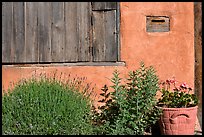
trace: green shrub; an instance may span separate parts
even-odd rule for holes
[[[156,93],[159,89],[158,78],[153,67],[145,67],[145,63],[141,62],[141,66],[138,70],[129,72],[129,77],[125,84],[121,84],[121,80],[123,80],[119,77],[119,73],[116,69],[113,74],[114,75],[111,80],[114,85],[110,87],[114,90],[108,93],[109,88],[105,85],[102,89],[103,92],[100,95],[104,98],[101,100],[98,101],[104,104],[96,109],[94,109],[93,120],[96,127],[94,131],[98,134],[102,134],[125,135],[143,135],[146,130],[151,127],[151,125],[155,124],[159,117],[161,111],[155,108],[156,104]]]
[[[92,126],[90,120],[90,116],[91,104],[88,95],[84,95],[91,91],[88,85],[82,87],[82,80],[77,78],[66,83],[61,82],[54,79],[49,78],[42,78],[39,80],[33,79],[27,80],[22,83],[16,85],[13,90],[8,93],[3,95],[2,100],[2,134],[11,134],[9,135],[19,134],[28,135],[26,134],[37,135],[48,135],[46,134],[55,135],[68,135],[75,134],[73,135],[84,134],[92,134]]]

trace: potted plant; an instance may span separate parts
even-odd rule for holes
[[[160,117],[159,122],[161,134],[168,135],[193,135],[194,133],[195,124],[197,113],[198,103],[198,99],[195,94],[191,94],[190,91],[192,91],[192,87],[191,87],[184,82],[179,85],[179,83],[173,78],[174,79],[169,79],[162,83],[161,92],[162,94],[157,103],[158,108],[162,109],[163,113]]]

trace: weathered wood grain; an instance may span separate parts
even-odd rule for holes
[[[94,11],[93,14],[93,42],[94,54],[93,60],[96,61],[117,61],[117,44],[116,26],[116,11],[114,10],[110,11],[102,11],[104,12],[98,11]]]
[[[105,61],[105,50],[104,52],[105,45],[104,41],[105,39],[105,24],[103,23],[104,21],[104,12],[93,12],[93,54],[94,58],[93,56],[93,61]]]
[[[117,8],[117,2],[92,2],[92,10],[116,10]]]
[[[12,54],[14,53],[11,53],[12,37],[13,26],[12,25],[12,14],[13,10],[12,5],[14,3],[10,2],[9,3],[7,2],[2,2],[2,62],[5,63],[11,62],[12,56],[13,56]]]
[[[64,2],[53,2],[51,3],[52,21],[52,31],[51,48],[51,58],[52,62],[64,62],[65,44],[65,31],[64,14]]]
[[[5,63],[36,63],[59,62],[68,62],[111,61],[117,61],[118,51],[117,42],[118,38],[117,29],[117,20],[116,18],[118,11],[116,10],[117,2],[94,2],[92,6],[90,2],[82,2],[78,3],[74,2],[24,2],[10,3],[4,2],[2,8],[3,13],[2,14],[2,43],[2,61]],[[95,10],[91,9],[95,7]]]
[[[90,47],[89,36],[90,36],[89,31],[91,26],[90,17],[91,19],[90,12],[90,3],[86,2],[79,2],[81,3],[77,3],[77,10],[76,8],[77,16],[77,35],[79,36],[78,39],[78,61],[88,61],[90,60],[89,45]]]
[[[117,50],[118,52],[117,45],[117,38],[116,21],[116,12],[115,10],[113,11],[104,12],[106,13],[105,19],[104,23],[105,21],[105,28],[106,32],[105,37],[105,61],[117,61]]]
[[[120,43],[121,45],[120,39],[120,35],[121,37],[120,32],[120,22],[121,18],[120,11],[120,4],[118,1],[117,3],[116,18],[116,27],[117,37],[116,35],[117,39],[116,37],[117,47],[117,61],[121,61],[121,46]]]
[[[10,62],[26,62],[25,53],[26,53],[25,50],[26,52],[25,43],[25,27],[24,22],[25,24],[24,15],[24,3],[22,2],[13,2],[13,42],[12,47],[14,51],[14,59]]]
[[[64,62],[66,63],[61,62],[58,62],[54,63],[46,63],[36,64],[32,63],[28,64],[22,64],[8,65],[6,66],[19,67],[23,68],[30,67],[57,67],[72,66],[124,66],[126,65],[125,62],[73,62],[75,63],[71,62]]]
[[[195,84],[194,91],[196,95],[197,95],[199,100],[198,107],[198,115],[197,115],[199,122],[199,123],[202,128],[202,3],[200,2],[194,2],[194,39],[195,57]]]
[[[37,10],[38,4],[34,2],[26,2],[25,5],[25,37],[26,54],[26,62],[39,62],[39,53],[38,42],[37,35],[38,31],[37,20]]]
[[[37,34],[38,38],[39,56],[39,62],[51,62],[51,3],[49,2],[39,2],[38,5],[38,32]]]
[[[149,32],[166,32],[170,31],[170,24],[169,17],[161,16],[147,16],[146,19],[146,31]]]
[[[77,55],[78,51],[77,45],[78,47],[78,41],[77,24],[77,13],[76,11],[77,7],[77,3],[75,2],[65,2],[65,37],[66,35],[65,44],[65,54],[64,52],[65,60],[63,61],[68,62],[74,62],[78,61],[78,57]]]

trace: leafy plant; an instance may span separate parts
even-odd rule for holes
[[[47,78],[42,78],[38,80],[34,78],[25,81],[16,85],[13,90],[10,90],[7,94],[5,93],[2,98],[2,134],[14,135],[62,135],[66,134],[67,135],[92,134],[92,125],[90,120],[91,104],[88,94],[92,90],[88,84],[83,86],[83,79],[77,78],[70,80],[70,79],[65,83],[58,81],[54,78],[55,79]]]
[[[145,130],[147,129],[158,120],[161,113],[161,111],[155,108],[156,104],[156,100],[155,96],[158,89],[159,89],[158,82],[158,78],[153,67],[145,67],[145,63],[141,61],[139,70],[134,71],[130,71],[128,77],[126,84],[121,84],[121,79],[122,80],[119,76],[120,73],[116,70],[113,73],[113,77],[111,81],[114,85],[110,87],[114,90],[109,92],[108,93],[109,88],[105,85],[102,89],[101,95],[103,99],[98,101],[103,104],[97,109],[95,108],[93,120],[97,128],[95,129],[98,134],[130,135],[140,135],[144,134]]]
[[[190,94],[190,91],[192,91],[192,87],[191,87],[184,82],[185,83],[181,83],[178,87],[178,81],[175,80],[175,78],[171,78],[173,79],[169,79],[161,83],[162,85],[161,91],[162,95],[160,99],[159,98],[158,106],[170,108],[184,108],[196,106],[198,103],[198,99],[195,94]],[[173,90],[172,88],[171,86],[173,86]]]

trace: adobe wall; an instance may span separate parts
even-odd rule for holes
[[[119,70],[121,74],[121,77],[127,77],[129,70],[134,70],[139,67],[139,63],[142,59],[145,62],[146,66],[153,65],[156,70],[159,77],[162,80],[175,76],[178,81],[184,81],[188,83],[194,87],[194,15],[193,2],[131,2],[120,2],[121,10],[121,33],[121,61],[124,61],[126,65],[124,66],[52,66],[37,67],[22,66],[2,65],[2,87],[7,90],[11,82],[15,82],[23,78],[28,78],[35,74],[45,73],[49,74],[54,73],[57,69],[57,74],[63,73],[66,77],[69,73],[73,76],[87,77],[87,81],[92,82],[92,86],[96,84],[95,92],[99,95],[101,87],[105,84],[111,85],[109,78],[112,78],[112,74],[115,69]],[[146,15],[170,16],[170,32],[162,32],[146,33]]]

